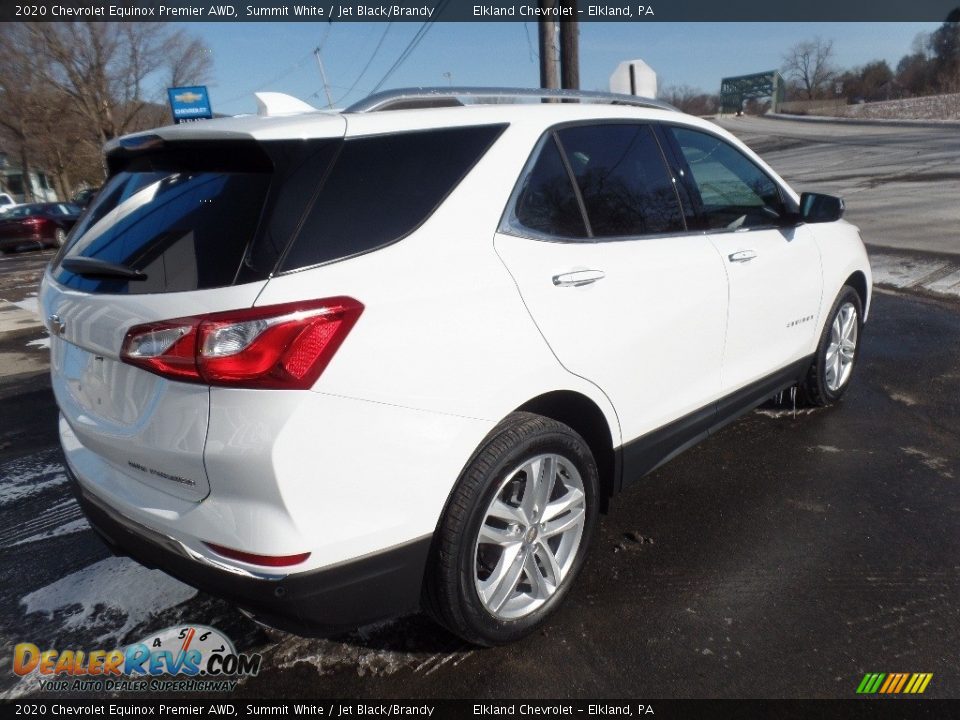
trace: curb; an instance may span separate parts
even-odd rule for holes
[[[830,123],[852,125],[925,128],[948,129],[960,129],[960,121],[954,120],[893,119],[853,118],[829,116],[794,115],[770,112],[760,117],[775,120],[782,120],[815,123]]]
[[[873,283],[878,286],[916,293],[945,300],[960,301],[960,255],[925,251],[902,250],[869,245],[867,249],[873,275]]]

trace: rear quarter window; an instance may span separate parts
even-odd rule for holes
[[[280,265],[280,272],[302,269],[370,251],[401,239],[425,222],[501,134],[506,125],[450,128],[353,138],[344,141],[313,205]]]

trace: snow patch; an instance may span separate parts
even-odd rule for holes
[[[960,268],[952,256],[937,257],[908,255],[899,253],[878,252],[874,250],[869,253],[874,284],[901,289],[922,289],[938,294],[960,297]]]
[[[66,576],[21,598],[20,605],[24,606],[26,614],[42,613],[51,618],[58,617],[60,624],[59,631],[51,634],[58,637],[65,631],[73,631],[81,628],[98,632],[97,645],[106,647],[108,639],[119,645],[130,631],[157,614],[191,599],[197,594],[197,590],[177,581],[158,570],[150,570],[127,558],[111,557]]]
[[[85,518],[78,518],[56,528],[32,535],[22,540],[12,543],[11,547],[37,542],[53,538],[84,531],[91,527]]]
[[[5,506],[18,501],[52,487],[63,484],[67,481],[63,466],[59,463],[41,463],[31,467],[29,462],[18,461],[0,469],[0,475],[4,476],[0,484],[0,506]]]
[[[35,293],[31,296],[17,301],[12,301],[12,304],[35,315],[39,316],[39,310],[38,299]]]
[[[934,455],[918,448],[912,447],[901,447],[900,449],[907,455],[920,458],[920,462],[925,466],[938,474],[942,477],[950,479],[954,478],[953,474],[946,469],[949,465],[949,461],[943,458]]]

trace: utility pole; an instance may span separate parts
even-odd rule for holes
[[[570,8],[572,12],[568,15],[569,19],[560,20],[560,46],[561,82],[562,89],[580,90],[579,57],[579,25],[576,0],[560,0],[561,8]]]
[[[558,89],[560,86],[557,63],[557,46],[556,39],[557,21],[547,12],[542,14],[538,24],[540,71],[540,86],[544,89]],[[539,9],[548,11],[557,9],[558,0],[539,0]]]
[[[327,108],[333,108],[333,102],[329,87],[325,70],[322,60],[320,48],[319,46],[314,49],[314,53],[317,60],[326,96],[327,100]]]

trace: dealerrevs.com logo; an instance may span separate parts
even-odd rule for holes
[[[237,653],[231,640],[215,628],[199,625],[169,627],[123,648],[106,650],[42,649],[34,643],[19,643],[14,648],[13,672],[22,677],[37,675],[41,691],[152,691],[233,691],[240,676],[254,676],[258,674],[262,658],[259,653],[249,654]]]

